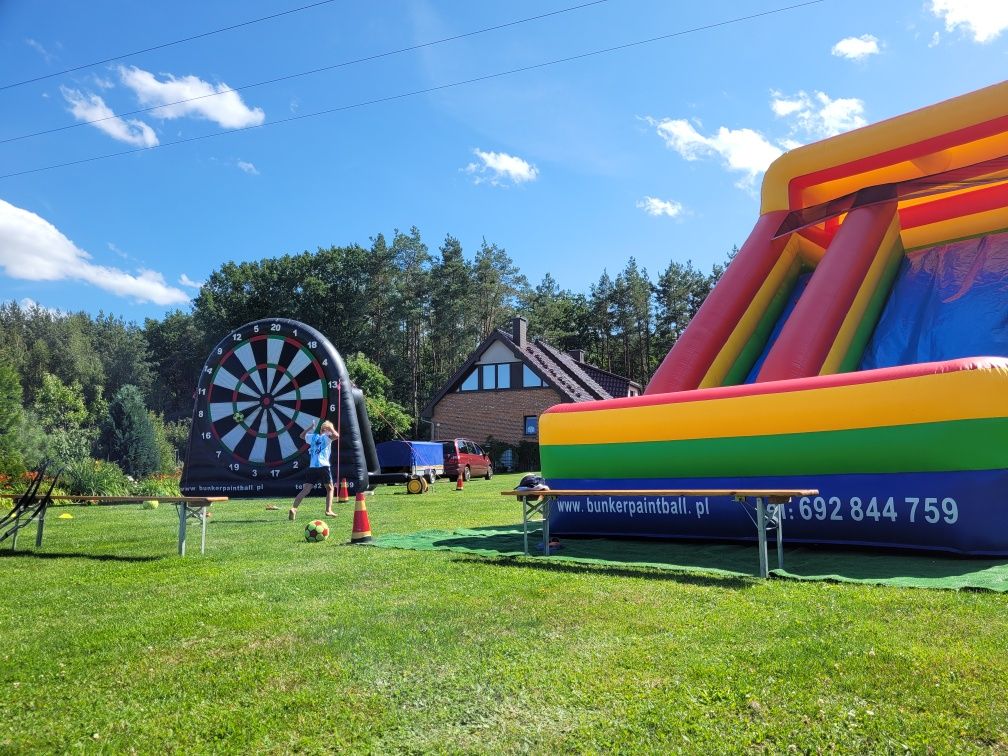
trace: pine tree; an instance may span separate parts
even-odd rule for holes
[[[116,393],[109,406],[109,413],[102,426],[98,447],[101,454],[111,461],[118,463],[127,473],[138,479],[147,476],[158,469],[160,459],[156,436],[141,393],[137,387],[127,384]]]
[[[23,461],[18,442],[18,433],[23,422],[22,391],[19,376],[11,366],[5,362],[0,362],[0,473],[9,475],[23,470]]]

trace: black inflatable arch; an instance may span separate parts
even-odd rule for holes
[[[303,485],[309,462],[308,447],[299,437],[304,428],[315,430],[327,419],[339,428],[340,438],[331,455],[331,468],[337,484],[345,477],[351,495],[369,487],[369,473],[380,474],[363,393],[351,383],[342,357],[321,332],[295,320],[269,317],[243,325],[225,336],[213,349],[202,370],[196,390],[190,438],[180,486],[184,495],[225,495],[233,498],[293,496]]]

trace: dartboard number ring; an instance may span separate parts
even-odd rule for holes
[[[306,465],[307,444],[300,438],[303,429],[317,430],[323,420],[337,421],[339,378],[320,334],[300,324],[280,321],[265,320],[251,323],[229,334],[215,347],[202,372],[197,393],[197,419],[202,440],[216,446],[215,453],[220,465],[232,474],[252,479],[268,477],[273,479],[302,474]]]

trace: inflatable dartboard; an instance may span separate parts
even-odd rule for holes
[[[304,484],[309,463],[308,445],[301,437],[304,430],[315,432],[328,419],[340,430],[340,442],[333,444],[330,461],[334,480],[346,478],[350,492],[367,489],[369,469],[379,471],[362,393],[351,385],[343,360],[329,341],[314,328],[293,320],[274,318],[251,322],[227,334],[213,349],[201,371],[195,394],[191,433],[181,483],[181,490],[186,495],[291,496]]]

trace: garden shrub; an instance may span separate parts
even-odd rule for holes
[[[131,494],[130,481],[121,468],[114,463],[101,460],[86,459],[70,462],[59,482],[71,495],[94,496],[127,496]]]
[[[135,483],[132,488],[132,494],[139,496],[181,496],[179,488],[179,478],[177,474],[154,474]]]

